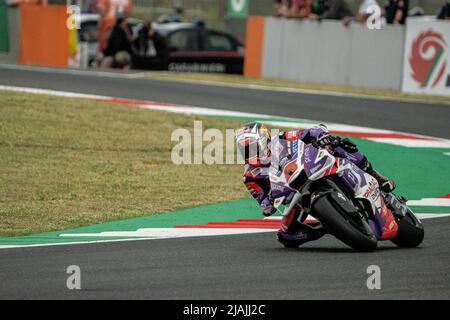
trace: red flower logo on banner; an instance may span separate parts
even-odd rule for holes
[[[428,30],[423,32],[413,41],[411,53],[409,60],[412,72],[413,79],[420,84],[420,86],[424,88],[429,87],[431,82],[431,87],[435,87],[442,78],[445,72],[447,62],[445,56],[445,52],[447,45],[442,34],[439,33],[432,30]]]

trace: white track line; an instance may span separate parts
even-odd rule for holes
[[[23,93],[27,93],[43,95],[47,95],[59,97],[75,98],[86,99],[110,99],[110,97],[106,96],[99,95],[85,94],[64,91],[44,89],[25,87],[12,86],[0,85],[0,90],[5,91],[9,91]]]
[[[107,240],[86,241],[74,242],[52,243],[35,244],[29,245],[0,245],[0,249],[25,248],[43,247],[62,246],[77,245],[94,244],[109,243],[122,242],[141,241],[146,240],[150,240],[152,239],[144,238],[136,238],[134,239],[129,239]]]
[[[209,236],[230,235],[264,233],[276,231],[278,228],[269,229],[247,228],[145,228],[134,231],[114,231],[95,233],[76,233],[60,234],[59,237],[130,237],[143,238],[141,237],[156,239],[166,239],[188,237],[200,237]],[[428,213],[426,214],[417,214],[418,219],[429,219],[450,216],[450,214],[438,214]],[[281,220],[281,217],[273,217],[272,220]],[[315,220],[311,215],[307,220]]]
[[[55,243],[24,245],[0,245],[0,249],[27,248],[56,246],[75,245],[94,244],[109,243],[122,242],[137,241],[154,240],[171,239],[171,237],[166,237],[171,233],[158,231],[152,234],[151,229],[142,229],[138,236],[136,232],[133,238],[114,240],[106,240],[84,241],[77,242]],[[207,234],[207,232],[203,232],[203,235],[194,235],[191,234],[184,236],[180,234],[184,231],[172,231],[175,233],[179,233],[179,235],[172,238],[193,237],[201,236],[199,237],[226,235],[249,234],[274,232],[276,229],[235,229],[237,233],[232,233],[229,231],[224,231],[219,234]],[[427,219],[441,218],[450,216],[450,213],[446,214],[425,213],[416,215],[420,220]],[[102,235],[92,234],[63,234],[59,236],[70,237],[81,236],[79,238],[91,236],[102,237]],[[125,235],[125,232],[108,232],[108,235],[103,235],[105,237],[111,237],[112,234]],[[173,228],[180,230],[185,230],[186,234],[189,234],[189,228]],[[265,219],[281,219],[281,217],[271,217]],[[146,230],[147,236],[142,237],[143,233],[142,230]],[[161,237],[153,237],[158,234]],[[215,230],[213,229],[202,229],[205,230]],[[167,228],[158,228],[162,230]]]
[[[192,231],[188,228],[158,228],[153,232],[149,228],[145,233],[141,231],[139,232],[108,232],[96,234],[61,234],[60,237],[80,237],[80,239],[94,235],[99,238],[104,237],[115,237],[113,236],[122,237],[124,236],[131,237],[126,239],[106,240],[83,241],[75,242],[55,243],[51,243],[27,245],[0,245],[0,249],[25,248],[57,246],[73,245],[96,244],[134,241],[157,240],[191,237],[199,237],[222,236],[231,235],[250,234],[274,232],[274,230],[268,229],[196,229]]]
[[[21,65],[1,64],[0,69],[4,69],[24,71],[28,71],[44,73],[53,74],[62,74],[75,75],[96,77],[126,79],[134,79],[138,78],[136,73],[130,73],[116,72],[97,70],[96,71],[79,69],[47,67],[39,66]]]
[[[397,145],[405,147],[416,148],[435,148],[450,149],[450,140],[430,140],[408,139],[386,138],[366,138],[368,140],[380,143]]]
[[[60,237],[130,237],[143,238],[141,237],[156,239],[167,239],[189,237],[195,237],[216,236],[229,235],[248,234],[259,233],[274,232],[270,229],[242,228],[146,228],[144,229],[139,229],[135,231],[115,231],[95,233],[60,234]]]
[[[450,198],[424,198],[426,199],[416,200],[411,200],[406,203],[410,206],[431,206],[446,207],[450,207]]]

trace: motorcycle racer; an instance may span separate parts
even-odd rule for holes
[[[236,134],[237,147],[245,162],[243,181],[248,190],[260,205],[264,216],[269,217],[277,211],[271,194],[271,185],[269,177],[269,171],[271,164],[271,136],[268,127],[260,123],[255,122],[247,124],[238,130]],[[348,159],[361,169],[375,178],[378,182],[381,190],[386,193],[392,192],[395,187],[394,182],[388,179],[375,170],[366,157],[360,152],[355,144],[347,138],[343,139],[339,137],[331,135],[325,125],[320,125],[308,129],[283,132],[279,133],[279,140],[292,141],[301,140],[306,144],[313,144],[317,147],[325,148],[337,157]],[[304,224],[298,221],[299,214],[296,210],[283,216],[281,227],[277,235],[278,240],[286,246],[290,243],[300,244],[321,238],[326,232],[320,224]]]

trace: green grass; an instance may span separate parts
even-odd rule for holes
[[[198,81],[215,82],[227,84],[255,85],[279,88],[285,88],[340,93],[358,95],[364,95],[382,98],[419,101],[434,103],[450,104],[450,97],[413,94],[406,94],[398,91],[377,89],[372,89],[323,84],[305,83],[301,83],[293,81],[274,79],[263,79],[247,77],[236,75],[219,74],[197,73],[169,72],[142,72],[136,76],[147,78],[167,80],[186,81]]]
[[[193,121],[197,118],[145,110],[133,107],[89,101],[1,91],[0,99],[0,236],[10,236],[65,229],[131,217],[155,214],[162,212],[240,198],[248,194],[241,182],[242,166],[209,166],[205,165],[177,166],[171,163],[171,150],[174,144],[170,141],[172,130],[179,128],[193,128]],[[236,127],[241,123],[222,119],[201,118],[204,122],[204,126],[222,129]]]

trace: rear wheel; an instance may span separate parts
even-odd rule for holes
[[[395,244],[400,247],[407,248],[413,248],[419,246],[423,242],[424,236],[424,229],[422,224],[418,218],[410,211],[408,211],[405,217],[398,221],[399,230],[397,235],[394,239],[390,240]]]
[[[377,240],[370,228],[367,221],[364,217],[353,217],[348,213],[343,210],[336,205],[329,199],[329,195],[325,195],[314,201],[313,207],[312,209],[316,217],[330,233],[343,242],[357,251],[366,252],[370,252],[375,250],[377,246]]]

